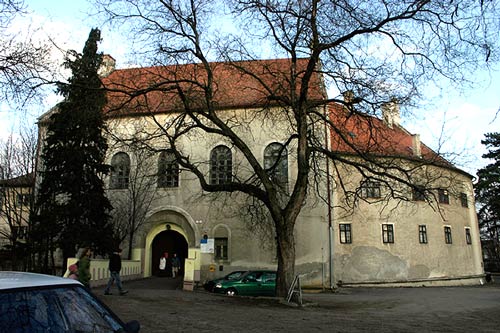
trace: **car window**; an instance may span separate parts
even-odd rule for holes
[[[251,272],[245,276],[245,279],[250,282],[261,282],[262,272]]]
[[[92,296],[79,287],[56,287],[58,288],[8,291],[0,292],[0,326],[3,331],[16,333],[41,332],[114,332],[122,328],[121,324],[111,317],[107,310],[94,300]]]
[[[121,328],[121,325],[111,316],[107,310],[103,307],[89,294],[81,288],[71,288],[73,289],[62,290],[58,290],[58,296],[60,301],[63,306],[65,315],[72,328],[77,332],[105,332],[116,331]]]
[[[262,281],[265,282],[272,282],[276,280],[276,274],[274,273],[268,272],[264,272],[262,276]]]
[[[245,272],[234,272],[227,275],[227,280],[235,280],[242,276],[242,274]]]
[[[256,281],[257,279],[257,274],[258,276],[257,272],[250,272],[252,273],[248,273],[244,278],[245,280],[250,281]]]
[[[68,325],[55,301],[53,294],[48,290],[34,290],[30,291],[22,291],[4,292],[0,293],[0,326],[3,331],[16,333],[41,332],[67,332],[69,328]]]

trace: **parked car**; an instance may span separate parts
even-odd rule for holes
[[[215,290],[213,290],[216,284],[221,281],[224,281],[237,279],[243,274],[248,271],[234,271],[222,277],[207,281],[203,286],[208,291],[212,292]]]
[[[236,295],[259,296],[275,296],[276,280],[276,271],[260,270],[251,270],[253,271],[248,271],[237,278],[232,280],[222,280],[216,283],[214,288],[214,292],[224,294],[231,296]]]
[[[72,279],[33,273],[0,271],[0,331],[24,333],[31,332],[125,332],[139,332],[140,326],[136,320],[125,324],[104,304],[94,296],[79,282]]]

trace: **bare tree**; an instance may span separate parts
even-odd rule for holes
[[[0,0],[0,102],[25,102],[26,100],[37,96],[37,89],[46,83],[51,80],[54,72],[50,56],[51,45],[46,41],[37,41],[34,35],[36,33],[29,27],[23,27],[24,31],[14,32],[10,28],[15,18],[22,15],[26,14],[26,8],[23,0]]]
[[[450,1],[410,0],[273,1],[265,0],[233,0],[226,8],[222,1],[163,1],[153,4],[148,1],[99,0],[99,4],[114,22],[123,22],[144,45],[143,50],[154,65],[195,63],[188,74],[180,67],[167,75],[156,75],[145,84],[114,85],[112,89],[123,93],[120,105],[114,105],[117,109],[148,104],[148,96],[154,91],[175,104],[176,117],[166,122],[156,120],[159,130],[168,141],[180,165],[197,176],[203,190],[209,192],[240,193],[262,203],[273,222],[276,239],[278,266],[277,294],[284,297],[293,280],[295,269],[294,226],[314,182],[320,182],[325,156],[336,169],[339,164],[346,165],[369,178],[376,178],[385,182],[392,196],[399,197],[395,183],[415,188],[413,173],[415,166],[394,158],[380,159],[380,151],[358,146],[349,136],[329,105],[336,103],[347,113],[340,119],[350,119],[352,114],[363,119],[368,125],[366,135],[374,142],[383,140],[382,133],[374,129],[371,116],[379,116],[383,106],[395,100],[406,106],[415,105],[428,81],[469,82],[470,72],[497,59],[496,30],[498,12],[494,1],[459,0]],[[218,112],[221,90],[217,75],[220,66],[230,66],[236,77],[253,81],[251,88],[268,104],[255,112],[263,119],[287,124],[289,135],[281,141],[289,154],[294,157],[297,172],[284,201],[275,181],[269,175],[270,170],[261,165],[257,156],[239,130],[251,119],[227,112]],[[202,133],[223,140],[241,155],[252,175],[240,178],[235,174],[222,184],[212,183],[200,163],[192,160],[182,144],[182,139]],[[253,61],[265,57],[288,58],[277,66],[255,66]],[[325,129],[329,129],[345,148],[335,150],[325,142]],[[217,29],[222,23],[235,24],[241,24],[239,31]],[[322,86],[322,76],[333,95],[329,96],[318,88]],[[343,174],[337,171],[335,179],[339,188],[343,188]],[[418,161],[418,166],[440,162],[433,159]],[[340,93],[353,93],[344,99]]]
[[[120,243],[126,240],[128,248],[128,258],[131,259],[133,245],[136,232],[143,226],[146,221],[146,215],[150,208],[153,201],[156,197],[156,186],[157,174],[151,171],[156,170],[156,166],[151,158],[154,151],[149,147],[141,145],[141,141],[133,140],[127,141],[122,139],[119,143],[120,145],[127,144],[127,149],[133,156],[134,163],[131,165],[128,183],[126,191],[116,193],[108,192],[113,208],[113,224],[116,238]]]
[[[16,135],[12,134],[0,144],[0,224],[0,237],[8,240],[7,248],[8,248],[13,269],[25,269],[29,263],[29,259],[27,243],[29,234],[29,221],[32,210],[32,198],[34,183],[34,167],[36,152],[37,135],[36,127],[23,127],[20,133]]]

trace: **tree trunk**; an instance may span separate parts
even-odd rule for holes
[[[132,229],[129,234],[128,245],[128,254],[127,256],[128,260],[131,260],[131,257],[133,245],[134,232]]]
[[[293,228],[294,227],[284,226],[281,229],[277,227],[277,246],[278,268],[276,286],[276,296],[281,297],[286,297],[286,296],[294,278],[295,266],[295,244]]]

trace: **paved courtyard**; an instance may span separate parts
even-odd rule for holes
[[[124,283],[130,294],[123,296],[103,296],[103,287],[92,290],[125,321],[136,319],[141,323],[141,332],[323,332],[500,332],[500,284],[493,283],[478,287],[388,288],[343,288],[333,293],[307,293],[303,295],[307,306],[297,307],[282,304],[275,298],[230,297],[211,294],[201,290],[192,292],[180,290],[180,281],[168,278],[150,278]]]

